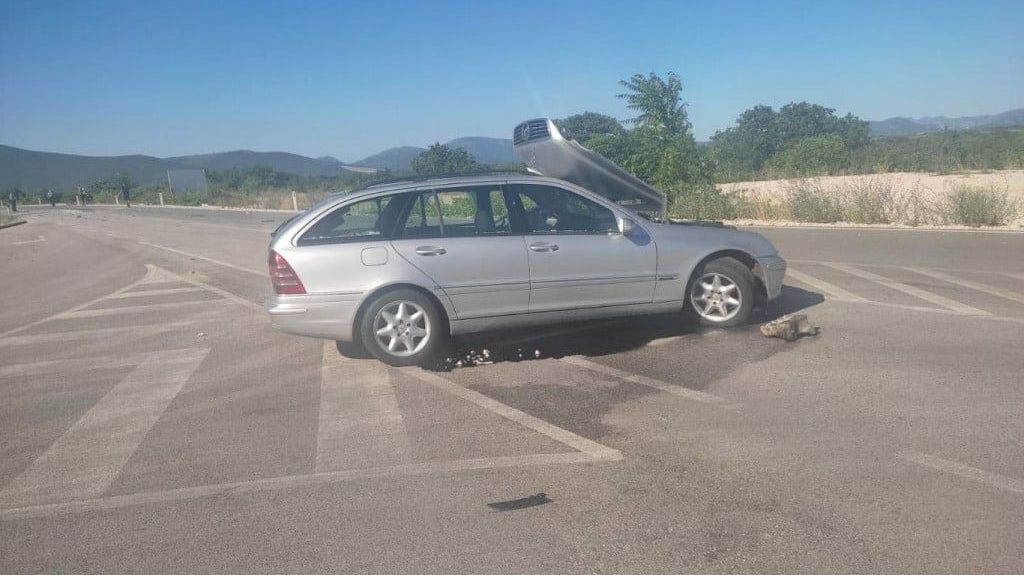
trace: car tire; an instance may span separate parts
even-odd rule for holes
[[[360,340],[370,354],[386,364],[397,367],[419,365],[435,357],[447,339],[447,322],[441,310],[429,297],[418,291],[410,289],[396,289],[384,293],[374,298],[365,309],[360,321]]]
[[[704,327],[730,327],[749,323],[757,298],[755,287],[756,283],[751,271],[745,264],[731,257],[722,257],[703,263],[693,274],[686,290],[684,309],[687,315]]]
[[[354,359],[367,359],[373,357],[367,350],[362,341],[357,339],[353,341],[346,341],[336,340],[336,347],[339,354],[347,358]]]

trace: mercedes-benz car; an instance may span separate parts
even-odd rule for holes
[[[437,355],[451,335],[537,324],[652,313],[686,314],[707,326],[732,326],[748,321],[754,308],[780,295],[786,264],[769,241],[758,234],[715,225],[665,219],[665,196],[606,159],[561,135],[553,121],[540,119],[522,123],[514,130],[514,147],[529,171],[522,173],[496,173],[391,182],[328,198],[282,225],[274,234],[269,251],[269,272],[275,293],[266,305],[274,326],[288,333],[335,340],[343,354],[368,353],[396,367],[417,364]]]

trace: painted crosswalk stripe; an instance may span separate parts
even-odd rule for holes
[[[404,464],[412,461],[411,447],[387,368],[375,360],[348,359],[341,356],[332,341],[325,341],[323,356],[319,421],[315,470],[321,472]]]
[[[0,504],[5,507],[24,506],[97,497],[106,491],[152,427],[206,356],[209,349],[188,349],[149,353],[140,358],[137,367],[98,402],[62,436],[0,493]]]
[[[1005,476],[927,454],[911,450],[903,450],[897,453],[898,458],[924,466],[939,471],[947,473],[1003,490],[1024,495],[1024,480]]]
[[[55,319],[91,318],[117,315],[130,314],[179,309],[183,307],[202,304],[217,305],[224,305],[226,302],[222,300],[208,300],[203,300],[143,305],[96,309],[85,309],[62,314]]]
[[[857,277],[880,284],[886,287],[918,298],[935,304],[955,312],[968,315],[991,315],[990,313],[931,292],[884,277],[849,265],[832,262],[822,262],[827,266]]]
[[[867,300],[840,287],[790,267],[786,272],[787,276],[820,291],[825,295],[833,298],[856,302],[863,302]]]
[[[913,272],[940,280],[945,282],[964,287],[1020,303],[1024,303],[1024,293],[1016,293],[996,287],[960,278],[944,272],[926,268],[908,268]]]
[[[568,363],[588,370],[607,375],[623,380],[651,387],[667,393],[688,399],[704,403],[721,404],[728,403],[726,399],[712,394],[675,385],[645,376],[628,372],[577,356],[569,356],[561,359],[562,362]]]
[[[90,339],[97,340],[126,335],[134,339],[156,335],[182,328],[194,323],[193,321],[178,322],[94,329],[68,331],[19,336],[10,336],[0,339],[0,347],[9,347],[23,345],[30,345],[68,341],[88,340]]]
[[[109,296],[108,299],[119,299],[141,297],[149,297],[185,293],[204,292],[203,288],[197,287],[180,287],[178,288],[173,288],[146,290],[134,290]]]

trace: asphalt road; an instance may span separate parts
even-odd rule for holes
[[[29,224],[0,231],[0,571],[4,573],[901,573],[1024,573],[1024,234],[877,230],[763,229],[792,264],[783,298],[768,313],[803,310],[823,333],[794,343],[764,338],[753,328],[701,332],[673,318],[642,318],[475,337],[460,342],[467,349],[491,349],[499,362],[451,370],[392,369],[371,361],[343,359],[324,342],[276,333],[262,314],[267,234],[287,213],[178,209],[26,208]]]

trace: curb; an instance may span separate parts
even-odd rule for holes
[[[27,223],[27,221],[25,220],[20,220],[5,224],[0,224],[0,229],[3,229]]]

